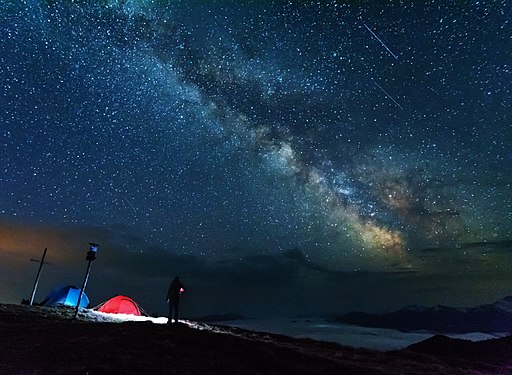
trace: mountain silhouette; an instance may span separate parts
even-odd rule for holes
[[[458,308],[439,305],[432,307],[409,306],[395,312],[380,314],[373,314],[361,312],[353,312],[331,319],[331,321],[368,327],[389,328],[407,331],[425,330],[443,333],[463,333],[474,332],[493,333],[512,332],[512,295],[497,302],[468,308]]]

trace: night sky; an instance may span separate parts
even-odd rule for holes
[[[37,300],[58,284],[81,284],[86,265],[85,256],[90,241],[101,244],[86,292],[94,305],[118,293],[130,295],[148,311],[166,311],[165,294],[169,281],[178,273],[187,287],[182,310],[187,316],[234,311],[248,315],[319,314],[356,310],[385,311],[411,304],[473,305],[512,295],[512,8],[511,0],[457,1],[157,1],[143,0],[65,1],[20,0],[0,2],[0,302],[16,302],[29,297],[39,260],[45,247],[49,249]]]

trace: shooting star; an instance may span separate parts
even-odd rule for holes
[[[369,32],[375,37],[388,52],[397,60],[398,60],[398,56],[392,52],[380,38],[365,24],[364,25]]]
[[[137,214],[137,212],[135,208],[129,200],[124,196],[122,196],[122,198],[129,206],[133,211],[136,216]]]
[[[374,81],[374,83],[385,95],[397,105],[400,109],[404,110],[404,109],[393,97],[378,84]]]

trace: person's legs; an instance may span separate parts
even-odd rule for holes
[[[177,323],[178,323],[179,304],[178,301],[175,301],[174,304],[174,322]]]
[[[173,311],[173,302],[170,300],[168,304],[169,309],[168,314],[168,323],[172,323]]]

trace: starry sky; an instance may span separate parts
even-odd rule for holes
[[[188,288],[184,310],[189,315],[232,311],[251,315],[328,313],[353,310],[382,311],[409,304],[471,305],[512,294],[512,1],[293,1],[19,0],[0,3],[0,203],[0,299],[14,303],[29,296],[39,259],[45,246],[49,248],[41,284],[41,299],[56,283],[81,285],[89,241],[101,244],[87,291],[93,304],[119,293],[129,294],[148,311],[165,311],[166,285],[178,273]]]

